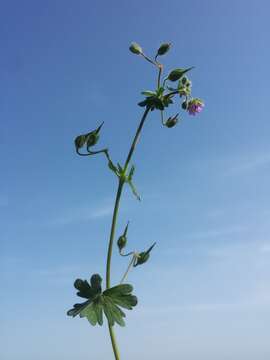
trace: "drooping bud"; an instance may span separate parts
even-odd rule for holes
[[[135,54],[138,55],[142,54],[143,51],[142,50],[141,46],[138,44],[134,42],[132,43],[131,44],[129,48],[130,51]]]
[[[99,134],[100,130],[102,127],[104,123],[103,121],[102,124],[95,130],[85,135],[86,136],[86,140],[87,150],[90,147],[94,146],[98,141],[99,139]]]
[[[171,43],[165,43],[161,44],[161,45],[158,50],[157,53],[156,57],[159,56],[166,54],[169,50],[171,46]]]
[[[121,252],[125,247],[127,243],[127,234],[129,223],[130,222],[128,222],[125,228],[124,232],[118,239],[117,243],[120,254]]]
[[[179,68],[172,70],[168,76],[168,79],[171,81],[176,81],[180,79],[183,75],[192,69],[194,68],[192,67],[185,69]]]
[[[141,265],[148,261],[148,258],[149,260],[151,250],[152,250],[156,243],[154,243],[147,251],[139,253],[135,261],[133,266],[135,267],[139,265]]]
[[[93,146],[98,142],[99,138],[99,132],[104,123],[103,121],[102,124],[96,129],[86,134],[80,135],[76,137],[74,141],[77,153],[80,148],[82,148],[85,144],[87,148],[87,151],[89,147]]]
[[[169,128],[171,128],[175,126],[178,122],[178,115],[180,114],[177,114],[173,117],[169,117],[166,121],[164,125]]]
[[[186,101],[185,101],[181,104],[183,105],[181,105],[183,110],[186,110],[188,106],[188,102]]]
[[[186,76],[182,77],[181,81],[184,86],[186,84],[188,80]]]
[[[74,141],[75,145],[75,146],[77,150],[83,147],[86,141],[86,136],[84,135],[80,135],[76,137]]]

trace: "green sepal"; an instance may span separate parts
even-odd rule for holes
[[[152,250],[156,243],[154,243],[147,251],[139,253],[136,259],[136,260],[133,265],[135,267],[139,265],[141,265],[148,261],[148,258],[149,260],[151,250]]]

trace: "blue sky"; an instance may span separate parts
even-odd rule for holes
[[[139,359],[232,360],[265,360],[270,358],[269,335],[270,309],[270,210],[269,206],[270,158],[268,105],[269,101],[269,1],[204,1],[182,2],[173,0],[168,3],[161,1],[34,1],[27,0],[2,3],[0,18],[0,36],[2,52],[0,59],[0,150],[2,176],[0,180],[1,264],[1,360],[112,359],[107,327],[91,328],[86,320],[67,318],[66,311],[77,301],[73,287],[73,280],[78,277],[88,278],[95,272],[105,275],[105,259],[116,181],[102,157],[80,158],[74,154],[73,138],[94,128],[104,120],[100,145],[109,147],[113,159],[121,162],[125,158],[142,110],[136,104],[141,98],[140,91],[153,89],[156,74],[151,65],[127,51],[131,41],[138,41],[149,55],[154,54],[161,42],[172,41],[173,47],[163,60],[168,71],[176,67],[196,66],[190,76],[193,83],[193,95],[204,98],[206,105],[204,111],[195,118],[183,113],[179,125],[172,129],[162,128],[158,113],[152,113],[147,122],[133,161],[136,166],[135,182],[143,200],[137,203],[128,188],[124,193],[117,234],[121,232],[126,221],[130,220],[129,249],[143,250],[155,241],[157,245],[148,264],[133,271],[129,278],[139,299],[139,306],[127,315],[126,329],[116,328],[123,359]],[[112,264],[113,283],[118,282],[127,265],[115,252]],[[177,112],[178,104],[171,112]]]

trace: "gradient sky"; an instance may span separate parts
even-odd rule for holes
[[[137,169],[134,179],[143,200],[140,204],[127,188],[124,193],[117,234],[121,232],[126,221],[130,220],[129,249],[143,250],[156,240],[157,244],[147,265],[134,269],[129,278],[139,299],[139,305],[127,315],[127,327],[116,329],[123,359],[248,360],[266,360],[270,358],[269,332],[270,314],[270,218],[269,195],[270,172],[269,71],[270,58],[269,37],[269,18],[270,6],[268,1],[140,1],[100,1],[35,0],[1,2],[0,23],[1,56],[0,61],[0,138],[1,176],[0,180],[1,262],[1,360],[108,360],[113,358],[106,327],[92,328],[86,320],[67,318],[66,311],[77,301],[72,282],[78,277],[88,278],[97,271],[104,277],[106,252],[113,202],[117,184],[103,157],[81,158],[75,155],[73,141],[75,136],[95,128],[100,122],[105,120],[100,145],[109,147],[114,160],[123,162],[142,111],[136,104],[142,98],[140,92],[154,87],[156,73],[152,66],[127,50],[131,41],[138,41],[149,55],[154,54],[161,42],[172,41],[173,47],[163,60],[167,70],[177,67],[196,66],[190,75],[193,83],[193,95],[204,98],[206,104],[204,112],[194,118],[182,113],[180,125],[172,129],[161,127],[158,112],[151,113],[133,161]],[[115,251],[112,264],[113,283],[117,283],[127,264]],[[169,114],[177,112],[178,104]]]

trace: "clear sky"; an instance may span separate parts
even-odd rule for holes
[[[269,33],[269,1],[259,1],[123,1],[11,0],[1,2],[0,23],[1,54],[0,59],[0,148],[1,176],[0,180],[1,264],[1,360],[108,360],[113,358],[106,326],[102,328],[92,328],[86,320],[68,318],[65,313],[77,300],[72,282],[78,277],[88,278],[95,272],[105,275],[105,260],[113,202],[117,184],[103,157],[81,158],[75,155],[73,141],[75,136],[93,129],[104,120],[100,145],[109,147],[113,159],[121,162],[125,158],[142,110],[137,105],[141,91],[154,88],[156,74],[151,65],[127,51],[131,41],[138,41],[149,55],[154,54],[161,42],[172,41],[173,47],[163,60],[167,70],[177,67],[196,66],[190,75],[193,83],[193,95],[205,99],[205,110],[195,118],[183,113],[179,125],[171,130],[161,127],[158,112],[151,113],[133,160],[136,166],[135,181],[142,198],[141,204],[135,200],[128,188],[124,193],[117,235],[121,232],[126,221],[130,220],[129,249],[143,250],[156,240],[157,244],[148,263],[132,272],[129,278],[139,299],[139,305],[127,315],[127,327],[116,329],[123,359],[248,360],[266,360],[270,358],[269,332],[270,314],[270,224],[269,189],[270,177],[269,66],[270,62]],[[112,264],[113,283],[117,283],[127,264],[115,251]],[[178,104],[169,114],[177,112]]]

